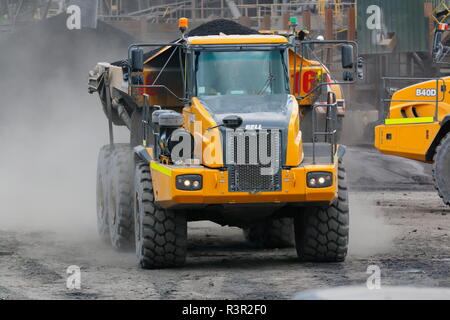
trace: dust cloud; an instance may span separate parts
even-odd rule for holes
[[[107,120],[103,113],[98,96],[87,94],[87,74],[98,61],[115,61],[126,56],[126,48],[131,39],[127,39],[119,32],[121,39],[104,26],[97,30],[67,31],[64,26],[65,16],[24,27],[11,37],[0,36],[0,189],[0,229],[12,228],[39,229],[65,232],[87,230],[95,230],[95,187],[97,154],[100,147],[107,142]],[[119,141],[126,141],[128,135],[124,129],[115,131]]]
[[[397,230],[391,225],[389,225],[385,219],[382,211],[368,200],[367,197],[363,198],[363,195],[354,194],[350,196],[350,236],[349,251],[350,255],[358,257],[369,257],[378,254],[387,253],[393,250],[393,242],[396,236]]]

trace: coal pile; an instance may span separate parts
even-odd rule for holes
[[[203,24],[196,28],[190,31],[188,34],[189,37],[196,36],[207,36],[218,35],[222,33],[226,35],[252,35],[259,34],[259,32],[253,29],[244,26],[240,24],[230,20],[224,19],[217,19]]]

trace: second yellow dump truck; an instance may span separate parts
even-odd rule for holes
[[[436,187],[445,204],[450,205],[450,77],[428,79],[394,78],[385,78],[386,81],[396,82],[401,81],[422,81],[400,90],[393,90],[389,99],[384,100],[389,103],[389,111],[383,124],[375,127],[375,147],[382,152],[388,154],[416,160],[433,165],[433,176]],[[442,42],[442,34],[450,29],[447,24],[440,24],[435,32],[433,44],[433,58],[436,63],[440,62],[450,50]]]
[[[186,21],[180,20],[183,38],[169,44],[137,44],[130,47],[126,62],[116,64],[100,63],[90,74],[90,92],[98,92],[109,120],[111,142],[100,151],[97,181],[97,214],[99,234],[117,249],[135,247],[139,263],[144,268],[174,267],[184,264],[187,252],[187,221],[209,220],[220,224],[241,227],[247,239],[260,246],[272,248],[296,245],[300,261],[331,262],[343,261],[347,253],[349,229],[349,209],[345,168],[343,158],[346,149],[335,141],[338,104],[337,94],[341,94],[340,81],[330,83],[331,75],[321,62],[304,59],[285,36],[246,33],[197,36],[185,35]],[[345,76],[350,83],[354,68],[354,43],[329,42],[334,46],[342,46],[342,66],[347,70]],[[131,144],[114,144],[113,124],[127,126],[131,132]],[[316,125],[320,108],[324,110],[323,125]],[[319,104],[320,93],[327,93],[327,101]],[[157,48],[145,54],[143,48]]]

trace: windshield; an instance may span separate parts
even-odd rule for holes
[[[225,52],[196,52],[196,87],[198,96],[217,96],[240,95],[260,95],[285,94],[290,91],[287,85],[284,50],[276,50],[274,51],[247,51]]]

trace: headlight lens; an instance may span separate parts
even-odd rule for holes
[[[307,183],[309,188],[322,188],[329,187],[333,185],[333,178],[332,173],[326,172],[309,172],[307,176]]]
[[[180,190],[194,191],[202,189],[202,176],[200,175],[180,175],[176,177],[176,188]]]

